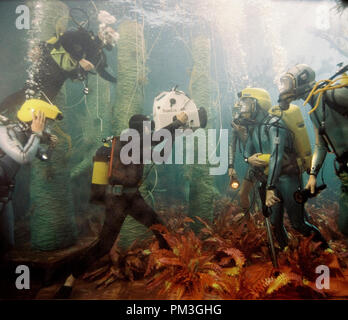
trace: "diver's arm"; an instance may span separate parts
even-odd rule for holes
[[[39,146],[40,142],[40,135],[36,133],[32,133],[24,147],[23,147],[16,137],[15,131],[11,127],[9,128],[4,126],[0,128],[0,148],[10,157],[15,161],[20,164],[25,164],[31,162],[35,157],[38,151]]]
[[[116,78],[107,72],[105,69],[101,68],[97,68],[97,71],[98,73],[103,79],[112,83],[117,83],[117,78]]]
[[[308,181],[305,187],[305,189],[306,189],[310,190],[313,195],[315,193],[316,183],[316,179],[317,175],[319,172],[326,157],[327,152],[326,148],[325,143],[322,137],[320,136],[317,128],[314,128],[315,132],[316,140],[314,151],[312,158],[310,174]]]
[[[176,135],[176,129],[178,129],[184,125],[187,122],[188,118],[187,114],[184,112],[180,112],[176,117],[176,121],[175,119],[172,123],[162,129],[166,129],[170,134],[170,139],[166,139],[163,149],[159,152],[159,156],[162,156],[162,150],[164,151],[167,147],[167,151],[170,146],[171,149],[175,141]],[[164,141],[164,139],[160,139],[159,141],[152,141],[152,146],[154,147]],[[155,158],[158,154],[158,152],[154,150],[153,155]],[[169,158],[169,153],[163,156],[166,156],[165,161]],[[169,142],[171,144],[168,146]]]
[[[90,47],[94,45],[89,33],[84,30],[78,30],[76,31],[67,31],[60,37],[60,41],[65,50],[70,54],[72,58],[78,61],[86,57],[87,53],[90,49]],[[87,56],[88,61],[89,60]]]
[[[282,162],[284,154],[285,145],[286,137],[287,133],[285,129],[278,126],[272,126],[269,130],[269,137],[271,145],[270,153],[271,152],[269,167],[269,172],[267,182],[267,188],[271,189],[275,189],[275,184],[280,174],[282,166]]]
[[[340,106],[348,108],[348,87],[341,87],[343,88],[339,88],[332,90],[327,91],[325,96],[329,101],[330,102],[340,105]]]
[[[232,137],[231,142],[229,145],[229,149],[228,168],[230,169],[234,169],[235,155],[236,151],[237,139],[237,135],[235,131],[236,130],[232,130]]]
[[[165,129],[169,131],[172,138],[171,140],[172,144],[174,143],[175,139],[175,130],[178,129],[183,126],[183,124],[180,120],[176,120],[172,122],[172,123],[161,129],[159,130],[161,130]],[[159,140],[161,141],[151,141],[152,148],[153,147],[155,147],[164,141],[164,139]],[[158,129],[157,133],[159,131]]]
[[[247,139],[246,141],[245,148],[243,155],[245,161],[247,162],[247,159],[253,155],[255,154],[256,150],[253,144],[251,134],[250,134]]]
[[[324,140],[323,139],[319,134],[318,129],[314,128],[315,133],[316,141],[312,158],[310,174],[311,175],[317,176],[324,161],[326,157],[327,151]]]

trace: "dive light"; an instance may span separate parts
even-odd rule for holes
[[[50,160],[52,154],[53,148],[51,147],[49,147],[45,149],[43,148],[39,148],[36,156],[39,160],[43,161],[47,161]]]
[[[300,189],[295,192],[294,192],[293,196],[295,201],[299,204],[303,204],[307,202],[309,198],[312,198],[316,196],[323,190],[328,186],[325,184],[322,185],[318,186],[315,188],[315,192],[312,194],[309,189],[304,189],[302,190]]]
[[[240,186],[239,180],[235,177],[232,176],[230,180],[230,186],[233,190],[237,190]]]

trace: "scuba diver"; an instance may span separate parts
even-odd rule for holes
[[[245,145],[248,137],[248,133],[246,128],[238,123],[238,119],[240,110],[240,106],[236,103],[232,111],[232,115],[233,119],[231,123],[232,131],[232,137],[231,142],[229,145],[229,151],[228,174],[230,178],[230,187],[235,190],[240,189],[238,194],[240,201],[240,205],[242,209],[246,216],[249,216],[250,210],[251,208],[249,199],[249,195],[253,188],[255,181],[251,181],[249,172],[247,172],[243,180],[241,186],[240,184],[237,173],[235,169],[235,157],[237,149],[237,144],[240,153],[243,154],[242,148],[245,149]]]
[[[42,160],[47,160],[48,156],[47,151],[39,144],[46,144],[52,149],[57,142],[57,137],[49,133],[49,129],[47,123],[49,120],[62,119],[61,113],[56,106],[49,105],[42,101],[34,100],[28,100],[21,108],[18,112],[17,117],[19,121],[13,122],[3,116],[0,116],[0,257],[14,246],[14,218],[12,204],[12,196],[15,184],[15,177],[22,164],[26,164],[30,162],[36,157]]]
[[[100,22],[98,35],[94,35],[92,31],[88,31],[79,25],[78,30],[64,32],[59,34],[45,42],[41,42],[38,46],[32,49],[29,55],[32,62],[28,79],[25,84],[24,88],[12,94],[3,100],[0,105],[0,112],[8,111],[11,112],[16,107],[23,104],[25,100],[33,98],[49,100],[48,102],[53,101],[67,79],[86,81],[88,73],[95,69],[101,77],[112,83],[116,83],[116,79],[105,70],[107,66],[106,56],[103,50],[104,48],[110,51],[115,46],[119,36],[117,32],[108,25],[115,23],[116,19],[105,11],[101,11],[97,17]],[[88,94],[88,88],[85,86],[84,93]]]
[[[128,214],[148,228],[156,224],[162,224],[161,220],[156,213],[145,201],[141,195],[139,188],[149,173],[143,178],[144,165],[143,159],[147,158],[146,154],[150,155],[152,148],[163,142],[163,140],[154,142],[151,138],[152,132],[155,127],[154,121],[150,121],[149,117],[139,114],[132,116],[129,121],[129,128],[138,131],[140,138],[140,147],[131,155],[140,158],[140,164],[133,163],[125,164],[122,160],[121,149],[129,142],[120,140],[120,137],[111,137],[107,140],[112,141],[112,148],[104,146],[98,150],[94,159],[94,166],[92,184],[92,191],[91,200],[101,202],[105,204],[105,218],[102,230],[98,237],[85,252],[82,257],[73,263],[72,268],[72,273],[66,280],[64,284],[58,291],[55,296],[56,299],[64,299],[69,298],[75,280],[83,274],[92,263],[109,252],[118,236],[125,219]],[[170,124],[164,127],[171,133],[172,141],[175,137],[175,130],[181,128],[187,123],[188,117],[185,111],[177,114],[175,120]],[[153,230],[161,248],[166,249],[170,249],[168,244],[159,231]],[[150,137],[151,143],[149,143],[147,148],[146,142]]]
[[[335,162],[335,170],[337,175],[341,181],[341,193],[339,201],[339,211],[338,226],[341,232],[347,237],[348,233],[348,130],[348,77],[345,72],[348,70],[348,65],[342,68],[328,80],[316,83],[314,70],[304,64],[299,64],[288,70],[280,79],[281,83],[279,102],[282,109],[286,110],[291,101],[299,99],[305,100],[304,105],[308,103],[311,105],[310,117],[314,126],[316,142],[309,175],[309,179],[305,188],[309,190],[313,194],[317,194],[317,176],[324,162],[326,156],[328,152],[334,153],[336,157]]]
[[[239,99],[240,109],[239,118],[234,120],[248,129],[248,135],[244,155],[244,159],[251,167],[248,173],[251,182],[256,178],[260,183],[260,197],[263,204],[263,213],[266,218],[270,217],[277,240],[282,250],[286,247],[288,242],[288,236],[283,221],[284,209],[286,209],[292,227],[297,231],[307,237],[313,235],[313,241],[320,242],[323,249],[328,248],[328,245],[318,229],[307,221],[307,214],[303,205],[298,204],[293,197],[294,192],[302,185],[302,180],[301,169],[298,163],[298,150],[295,149],[295,137],[286,120],[285,114],[282,114],[277,107],[272,108],[270,96],[268,92],[262,89],[256,88],[246,88],[239,93]],[[299,126],[305,130],[304,126]]]

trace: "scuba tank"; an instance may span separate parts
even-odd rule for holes
[[[109,172],[111,153],[111,148],[109,144],[105,140],[104,145],[97,150],[95,155],[93,158],[93,168],[91,189],[90,202],[98,204],[104,202],[105,196],[106,187],[108,184],[109,176]]]
[[[105,138],[101,141],[105,144],[97,150],[95,155],[93,158],[93,169],[92,178],[91,191],[90,202],[99,204],[104,202],[105,198],[106,187],[109,185],[109,179],[112,174],[113,161],[115,148],[117,139],[116,136],[112,136]]]
[[[294,147],[296,154],[297,162],[301,172],[309,171],[311,167],[312,153],[309,137],[300,108],[295,105],[291,104],[287,110],[281,110],[279,106],[272,107],[269,111],[270,114],[280,117],[284,122],[289,130],[292,132],[294,140]]]
[[[299,107],[291,104],[287,110],[281,110],[279,106],[272,107],[268,112],[272,115],[280,117],[284,122],[288,129],[292,132],[294,140],[294,147],[296,155],[297,164],[301,172],[309,172],[311,166],[312,152],[309,138],[302,114]],[[270,159],[270,154],[262,154],[258,156],[259,159],[269,163]],[[263,172],[267,175],[268,173],[268,165]]]
[[[107,185],[108,183],[109,164],[110,160],[110,148],[109,144],[105,143],[103,146],[98,149],[94,157],[93,158],[93,165],[92,184],[99,185]]]

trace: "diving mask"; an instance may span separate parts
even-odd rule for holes
[[[256,116],[256,107],[257,103],[256,99],[250,97],[246,97],[239,100],[237,104],[237,110],[240,112],[236,112],[234,122],[237,124],[241,125],[245,125],[253,123]]]

